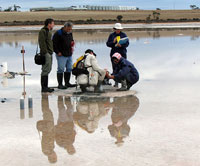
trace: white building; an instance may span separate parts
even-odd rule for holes
[[[96,10],[100,11],[109,10],[137,10],[137,7],[133,6],[100,6],[88,5],[84,5],[83,8],[85,9],[86,8],[88,10]]]
[[[76,10],[84,10],[101,11],[123,11],[121,10],[125,11],[132,10],[137,10],[137,7],[133,6],[103,6],[87,5],[82,5],[84,6],[78,5],[80,6],[63,7],[60,8],[48,7],[31,8],[30,11],[59,11]]]

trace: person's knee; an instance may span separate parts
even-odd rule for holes
[[[58,64],[57,73],[63,73],[65,69],[65,65],[63,63],[59,63],[58,61]]]
[[[42,73],[41,74],[42,76],[46,76],[47,75],[51,72],[52,66],[51,64],[45,64],[42,68]]]
[[[47,70],[44,72],[48,75],[50,73],[52,68],[51,67],[50,65]]]
[[[72,69],[73,68],[68,68],[70,67],[66,68],[66,72],[71,73]]]
[[[41,75],[42,76],[48,76],[50,72],[50,70],[42,70]]]
[[[69,72],[69,74],[72,70],[72,57],[68,57],[66,64],[66,72]]]
[[[62,66],[58,66],[57,73],[63,73],[64,71],[64,67]]]
[[[103,69],[101,73],[102,77],[105,77],[106,73],[105,69],[104,71]]]

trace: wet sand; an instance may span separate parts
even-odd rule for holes
[[[176,30],[178,31],[127,32],[130,37],[130,45],[128,51],[128,57],[136,66],[140,73],[140,81],[130,89],[137,92],[134,96],[111,98],[86,100],[77,97],[67,98],[61,94],[41,95],[40,90],[39,79],[40,67],[33,64],[33,55],[35,51],[37,38],[37,34],[12,35],[14,34],[1,34],[0,57],[0,62],[7,61],[10,71],[20,71],[22,66],[20,52],[21,46],[24,45],[26,50],[25,58],[27,71],[32,75],[26,77],[26,91],[25,110],[20,110],[19,103],[19,99],[23,91],[23,77],[18,76],[14,79],[7,80],[7,87],[4,79],[0,78],[5,84],[0,84],[0,99],[6,98],[5,104],[0,102],[0,126],[1,131],[0,144],[0,163],[7,166],[18,165],[50,165],[49,160],[56,163],[51,165],[98,166],[103,165],[107,166],[114,165],[119,166],[123,165],[132,166],[199,166],[200,162],[200,151],[199,144],[200,134],[199,107],[200,91],[199,82],[200,80],[199,31],[192,31]],[[82,54],[83,50],[88,47],[93,48],[97,53],[99,62],[101,66],[106,67],[110,65],[109,60],[109,49],[104,46],[109,32],[97,32],[92,34],[75,32],[74,36],[77,40],[76,49],[74,55],[74,59]],[[56,86],[56,62],[54,58],[53,70],[50,76],[50,86]],[[28,109],[28,96],[31,94],[33,98],[33,109]]]

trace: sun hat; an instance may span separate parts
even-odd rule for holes
[[[121,55],[120,53],[114,53],[112,57],[112,58],[116,58],[116,59],[120,60],[122,56]]]
[[[121,24],[120,23],[116,23],[113,28],[113,29],[122,30],[123,28]]]

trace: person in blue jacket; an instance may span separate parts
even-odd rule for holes
[[[114,27],[113,26],[114,31],[115,32],[111,33],[107,41],[106,45],[111,48],[110,56],[113,70],[113,74],[117,73],[116,72],[116,67],[115,63],[113,63],[112,59],[112,55],[117,52],[121,54],[121,56],[125,58],[126,60],[127,58],[127,49],[126,49],[129,45],[129,40],[127,36],[124,32],[122,32],[123,27],[122,26],[120,23],[116,23]],[[115,81],[115,86],[118,87],[118,83],[116,82]],[[120,41],[120,39],[122,40],[124,41]]]
[[[139,81],[139,74],[137,70],[133,64],[129,61],[127,60],[118,53],[115,53],[112,57],[113,62],[116,64],[116,73],[109,75],[108,71],[106,76],[110,79],[113,79],[118,82],[122,83],[122,87],[119,89],[116,90],[121,91],[125,91],[130,89],[132,85]]]

